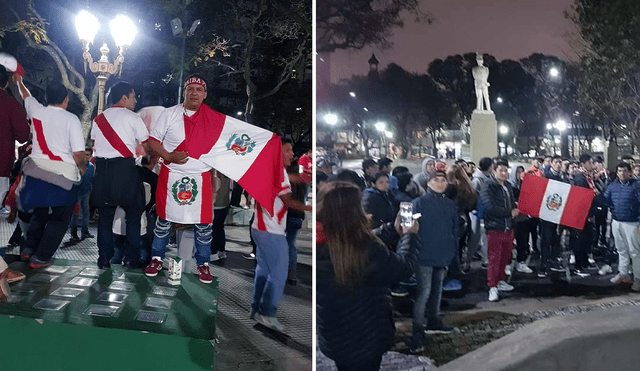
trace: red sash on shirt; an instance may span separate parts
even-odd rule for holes
[[[48,156],[50,160],[57,161],[63,161],[61,157],[54,155],[48,147],[45,136],[43,131],[42,122],[36,118],[32,118],[34,130],[35,132],[37,141],[40,148],[43,153]]]
[[[134,157],[133,154],[117,134],[108,121],[104,115],[104,113],[102,113],[95,118],[96,124],[103,134],[108,143],[125,158],[129,158]]]

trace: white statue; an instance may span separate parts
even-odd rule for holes
[[[473,112],[492,112],[491,110],[488,89],[489,85],[488,81],[489,71],[488,67],[483,66],[483,58],[481,54],[477,53],[476,58],[478,66],[472,68],[472,74],[474,78],[475,82],[475,92],[477,100],[477,104],[476,108]],[[483,110],[483,108],[483,101],[485,106]]]

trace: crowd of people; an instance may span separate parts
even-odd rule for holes
[[[555,272],[571,273],[576,277],[587,277],[593,274],[610,275],[611,284],[629,284],[632,291],[640,292],[640,164],[635,164],[632,156],[624,156],[615,169],[607,170],[601,157],[584,154],[577,159],[565,159],[559,156],[534,158],[530,167],[511,166],[505,158],[482,158],[477,164],[460,159],[451,164],[432,158],[424,159],[420,173],[412,174],[404,165],[392,168],[390,159],[363,159],[361,173],[346,169],[334,170],[329,160],[318,157],[317,243],[317,316],[319,348],[337,363],[339,369],[347,369],[356,362],[377,371],[383,353],[390,348],[394,338],[391,295],[406,296],[412,291],[413,311],[413,335],[410,341],[412,353],[424,350],[426,332],[453,332],[452,327],[442,324],[439,309],[443,291],[462,289],[460,279],[467,274],[474,259],[481,261],[473,267],[485,269],[489,302],[499,301],[502,293],[514,290],[518,280],[508,278],[515,273],[543,278]],[[583,228],[571,228],[521,213],[518,207],[526,174],[589,189],[593,192],[593,200]],[[409,202],[417,221],[410,227],[401,222],[401,208]]]
[[[208,262],[226,258],[224,224],[231,202],[231,179],[213,167],[234,167],[210,155],[223,130],[252,130],[253,139],[247,145],[272,146],[273,133],[238,121],[227,125],[226,117],[202,103],[207,96],[207,84],[201,76],[193,75],[184,82],[184,103],[163,110],[149,129],[134,109],[137,103],[136,93],[129,83],[121,81],[111,86],[108,98],[111,106],[93,119],[90,138],[92,145],[87,147],[78,116],[68,111],[69,95],[62,83],[54,80],[46,89],[46,105],[34,98],[19,74],[10,74],[0,65],[0,122],[2,126],[0,182],[0,199],[9,211],[8,222],[20,221],[10,242],[20,246],[20,258],[32,269],[46,268],[54,264],[54,256],[69,229],[72,242],[94,237],[88,227],[90,208],[97,211],[98,268],[109,269],[112,264],[120,264],[129,269],[142,269],[147,276],[156,276],[165,265],[164,259],[168,244],[176,230],[192,234],[193,252],[187,252],[186,258],[195,257],[198,281],[207,284],[214,280]],[[261,165],[265,177],[275,177],[273,184],[265,182],[254,189],[270,188],[260,192],[263,204],[256,201],[251,236],[256,246],[253,258],[257,260],[250,318],[272,329],[284,330],[275,315],[287,280],[295,282],[296,253],[295,238],[302,225],[302,220],[311,207],[305,204],[311,171],[311,152],[301,158],[302,171],[297,165],[291,166],[294,159],[293,144],[289,138],[281,138],[282,148],[264,150],[265,156],[282,153],[282,160],[267,158],[263,161],[273,164],[274,174],[268,174],[270,167]],[[0,263],[0,301],[6,301],[9,293],[7,283],[25,278],[25,274],[9,270],[3,259]],[[235,151],[244,150],[222,145],[239,167],[249,167],[246,157],[240,158]],[[25,109],[8,91],[9,83],[14,83]],[[14,154],[16,141],[24,144],[17,162]],[[260,141],[255,138],[262,133],[266,133]],[[266,208],[265,200],[274,203]]]

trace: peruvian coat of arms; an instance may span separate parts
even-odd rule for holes
[[[546,202],[546,206],[549,210],[554,211],[558,210],[562,205],[563,200],[561,196],[556,193],[553,194],[547,197]]]
[[[172,187],[172,194],[175,201],[180,205],[191,205],[195,200],[198,193],[198,189],[197,184],[195,179],[187,177],[183,177],[175,182]]]
[[[232,150],[238,155],[244,155],[251,152],[255,146],[255,141],[252,141],[250,137],[246,134],[239,135],[234,133],[230,138],[226,145],[227,150]]]

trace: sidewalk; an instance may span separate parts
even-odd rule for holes
[[[220,285],[217,322],[217,338],[214,345],[216,349],[214,370],[312,370],[312,300],[311,267],[312,255],[311,230],[303,228],[297,237],[298,257],[298,282],[296,286],[287,285],[278,312],[278,317],[285,328],[284,333],[278,333],[265,328],[249,318],[250,303],[252,292],[255,260],[248,260],[242,256],[251,252],[248,226],[226,226],[227,240],[226,248],[228,257],[224,260],[210,263],[211,273],[218,278]],[[92,262],[96,262],[98,254],[95,238],[86,239],[77,243],[68,243],[69,233],[56,254],[56,258]],[[0,217],[0,249],[5,247],[15,227]],[[18,253],[18,248],[6,250],[8,260]],[[190,266],[184,272],[196,272],[195,260],[191,259]],[[175,247],[170,245],[166,256],[175,256],[177,251]],[[89,228],[92,235],[97,235],[96,224],[90,224]]]

